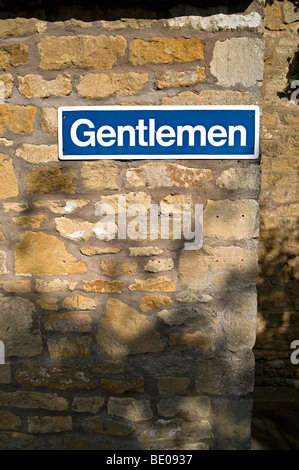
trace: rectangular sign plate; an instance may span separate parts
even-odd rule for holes
[[[259,158],[259,107],[254,106],[110,106],[60,107],[58,111],[58,132],[59,160],[138,159],[254,159]]]

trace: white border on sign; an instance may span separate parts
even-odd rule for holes
[[[63,161],[67,161],[103,160],[107,159],[112,160],[139,160],[156,159],[163,160],[174,159],[178,160],[182,159],[195,160],[207,159],[212,160],[224,159],[228,160],[233,159],[247,159],[254,160],[259,158],[259,141],[260,119],[260,108],[256,105],[184,105],[162,106],[164,105],[138,106],[125,106],[110,105],[106,106],[63,106],[58,108],[58,140],[59,160]],[[63,156],[62,133],[62,115],[64,111],[97,110],[102,111],[135,110],[162,110],[166,111],[175,110],[191,110],[255,110],[255,142],[253,154],[245,155],[213,155],[209,154],[205,155],[129,155],[69,155]]]

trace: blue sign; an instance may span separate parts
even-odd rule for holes
[[[88,106],[86,107],[60,107],[58,111],[58,128],[59,160],[131,159],[256,159],[259,155],[259,108],[255,106]]]

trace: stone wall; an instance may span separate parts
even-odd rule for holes
[[[53,22],[32,18],[13,18],[0,20],[0,61],[6,101],[0,105],[1,164],[0,338],[5,346],[5,364],[0,365],[0,449],[248,449],[250,445],[250,428],[254,371],[253,347],[255,343],[257,310],[257,250],[259,227],[260,166],[258,161],[234,160],[187,160],[60,162],[57,155],[57,107],[64,105],[152,104],[157,105],[262,104],[261,93],[264,51],[262,6],[253,2],[244,13],[200,16],[197,10],[179,11],[161,19],[120,18],[113,20],[83,21],[79,18]],[[171,204],[204,204],[204,245],[200,250],[184,251],[182,240],[149,239],[146,233],[137,240],[115,240],[99,226],[96,208],[103,203],[115,204],[119,195],[124,195],[129,203],[160,204],[163,212]]]
[[[284,1],[266,4],[265,15],[265,31],[264,35],[266,47],[263,98],[264,111],[263,115],[262,154],[261,167],[262,171],[260,205],[261,210],[259,256],[259,323],[255,348],[256,364],[256,385],[263,387],[298,387],[298,365],[292,364],[290,357],[292,352],[291,343],[299,339],[298,316],[298,189],[299,149],[298,129],[299,119],[298,100],[296,91],[299,87],[294,81],[299,79],[298,50],[298,38],[299,18],[298,9],[293,2]]]

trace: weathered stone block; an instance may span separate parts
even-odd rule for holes
[[[121,293],[123,288],[125,287],[125,282],[121,281],[109,281],[98,279],[97,280],[87,281],[83,281],[83,290],[86,292],[92,292],[103,293],[108,292]]]
[[[117,180],[116,182],[117,174],[117,170],[115,165],[112,161],[104,160],[106,161],[90,162],[84,162],[82,165],[81,176],[83,179],[84,186],[88,189],[93,189],[100,190],[104,189],[111,190],[118,189]]]
[[[222,247],[212,247],[205,245],[200,250],[195,252],[182,251],[180,259],[180,265],[181,279],[182,283],[191,289],[217,291],[230,289],[234,287],[238,287],[255,286],[257,277],[257,258],[256,243],[251,247],[240,247],[236,246]]]
[[[167,418],[174,418],[176,417],[184,419],[188,421],[196,421],[202,418],[208,418],[210,413],[211,404],[209,398],[204,396],[200,396],[198,397],[181,397],[169,398],[161,399],[157,404],[157,411],[160,416]]]
[[[46,321],[44,327],[46,331],[52,331],[61,333],[78,332],[84,333],[92,331],[92,320],[91,316],[87,313],[83,312],[70,312],[72,313],[56,314],[50,315]]]
[[[26,275],[53,275],[62,274],[62,275],[86,272],[86,267],[84,263],[79,261],[67,251],[63,242],[52,235],[40,232],[26,232],[20,235],[20,242],[16,244],[14,252],[15,266],[15,273]]]
[[[151,272],[155,273],[163,271],[167,271],[173,269],[174,265],[173,260],[172,258],[168,258],[162,259],[164,258],[158,258],[160,259],[149,260],[145,266],[144,267],[145,270]]]
[[[70,310],[91,310],[96,308],[96,305],[94,299],[85,296],[79,295],[73,295],[73,296],[65,298],[62,303],[62,308],[64,308]]]
[[[137,354],[149,352],[158,352],[164,350],[164,344],[160,337],[159,333],[155,330],[154,325],[135,309],[124,303],[116,299],[111,298],[107,301],[106,308],[106,314],[104,318],[100,319],[96,338],[98,343],[108,356],[126,356],[132,354]]]
[[[101,385],[107,390],[111,393],[116,394],[122,394],[126,392],[145,392],[145,386],[143,377],[137,378],[129,376],[127,378],[123,378],[118,380],[106,379],[101,379]]]
[[[106,400],[102,397],[94,397],[88,398],[80,397],[76,397],[73,401],[72,406],[72,410],[76,412],[83,413],[90,413],[95,414],[99,412],[103,407]]]
[[[15,133],[33,133],[33,125],[36,112],[36,106],[29,106],[11,105],[4,103],[6,104],[0,104],[0,133],[4,133],[8,127]]]
[[[261,39],[253,38],[233,38],[222,41],[217,41],[214,48],[213,54],[213,58],[210,65],[212,74],[217,78],[219,85],[227,87],[239,84],[247,87],[254,86],[263,80],[263,66],[264,43]]]
[[[68,401],[63,397],[59,396],[55,393],[44,393],[28,391],[16,391],[14,392],[0,392],[0,402],[1,406],[13,407],[20,408],[39,409],[43,409],[59,411],[63,411],[68,409]]]
[[[51,389],[65,390],[72,389],[92,389],[93,387],[92,377],[89,371],[83,367],[77,365],[67,364],[58,364],[56,365],[25,365],[16,371],[16,380],[19,385],[23,387],[45,387]]]
[[[202,42],[199,38],[172,38],[154,37],[149,40],[137,39],[132,41],[130,48],[130,55],[129,60],[134,65],[143,65],[149,63],[163,63],[184,62],[188,62],[203,59],[204,57],[204,46]]]
[[[231,168],[223,171],[219,177],[216,181],[216,184],[221,187],[232,190],[241,189],[260,190],[260,167],[256,165],[250,165],[249,167],[243,168]]]
[[[108,36],[100,35],[96,36],[80,35],[75,36],[46,37],[41,40],[39,46],[41,57],[40,67],[45,70],[58,70],[65,67],[72,67],[90,69],[109,69],[114,65],[118,58],[124,55],[126,47],[126,40],[121,36]]]
[[[150,188],[167,187],[171,187],[175,186],[189,188],[198,188],[203,187],[206,182],[212,179],[212,174],[211,170],[204,169],[190,168],[178,164],[164,163],[147,163],[138,167],[128,169],[126,175],[128,183],[135,186],[146,186]]]
[[[195,84],[204,80],[205,78],[205,67],[197,67],[187,71],[182,71],[184,72],[169,70],[160,70],[156,72],[156,85],[157,89],[163,89],[173,87],[186,86],[190,85]]]
[[[13,67],[11,66],[16,66],[23,65],[27,62],[29,49],[28,45],[22,44],[9,44],[0,46],[0,62],[1,68],[6,69]],[[1,29],[1,23],[0,25],[0,31]]]
[[[236,201],[226,200],[213,201],[209,200],[203,213],[203,233],[204,237],[212,237],[218,239],[228,239],[235,240],[257,238],[259,231],[259,206],[256,200],[250,199]]]
[[[158,291],[163,292],[174,292],[175,290],[175,281],[172,279],[168,278],[164,276],[160,276],[160,277],[153,278],[149,278],[145,280],[141,280],[135,279],[135,284],[130,285],[129,288],[131,290],[142,290],[152,292]]]
[[[31,433],[42,433],[40,434],[49,433],[54,433],[70,431],[72,430],[72,420],[71,416],[42,416],[44,417],[36,416],[28,416],[28,431]]]
[[[145,421],[150,419],[154,416],[150,405],[150,401],[141,399],[139,400],[132,398],[126,398],[110,397],[107,405],[108,409],[108,416],[118,416],[134,422],[141,421]]]
[[[63,359],[68,359],[77,358],[90,357],[90,347],[91,339],[87,337],[83,337],[81,338],[71,338],[73,339],[62,338],[58,340],[50,339],[47,342],[48,349],[51,358],[60,360]]]
[[[35,314],[35,309],[33,304],[29,300],[18,297],[0,297],[0,337],[5,345],[5,356],[28,357],[36,356],[42,352],[42,343],[39,320]]]
[[[100,264],[101,269],[103,274],[111,278],[117,277],[121,275],[127,274],[128,275],[133,275],[136,273],[138,265],[137,263],[125,263],[109,261],[101,261]]]
[[[23,77],[19,76],[18,78],[19,82],[19,92],[27,98],[46,98],[50,96],[66,96],[70,94],[72,90],[71,75],[67,74],[59,75],[54,79],[50,80],[44,80],[41,75],[29,74]]]
[[[144,296],[142,299],[140,306],[140,310],[143,312],[164,306],[169,306],[172,302],[170,297],[166,296]]]
[[[0,20],[0,38],[6,38],[12,36],[23,36],[32,35],[36,33],[42,34],[47,28],[47,22],[43,21],[33,18],[23,18],[17,17],[19,18]]]
[[[113,95],[121,95],[126,96],[139,93],[148,80],[148,73],[140,73],[126,72],[124,73],[114,73],[98,74],[92,73],[80,77],[80,81],[77,87],[78,94],[83,97],[88,99],[97,98],[104,98]]]
[[[15,174],[11,158],[7,155],[3,154],[0,154],[0,170],[2,177],[0,180],[0,198],[5,199],[18,196],[19,192],[18,187],[18,183]]]
[[[34,169],[27,175],[27,192],[30,194],[38,193],[39,194],[49,194],[53,192],[60,191],[66,192],[74,194],[76,187],[72,180],[75,178],[75,173],[71,172],[65,172],[64,174],[59,166],[53,167],[42,166]]]

